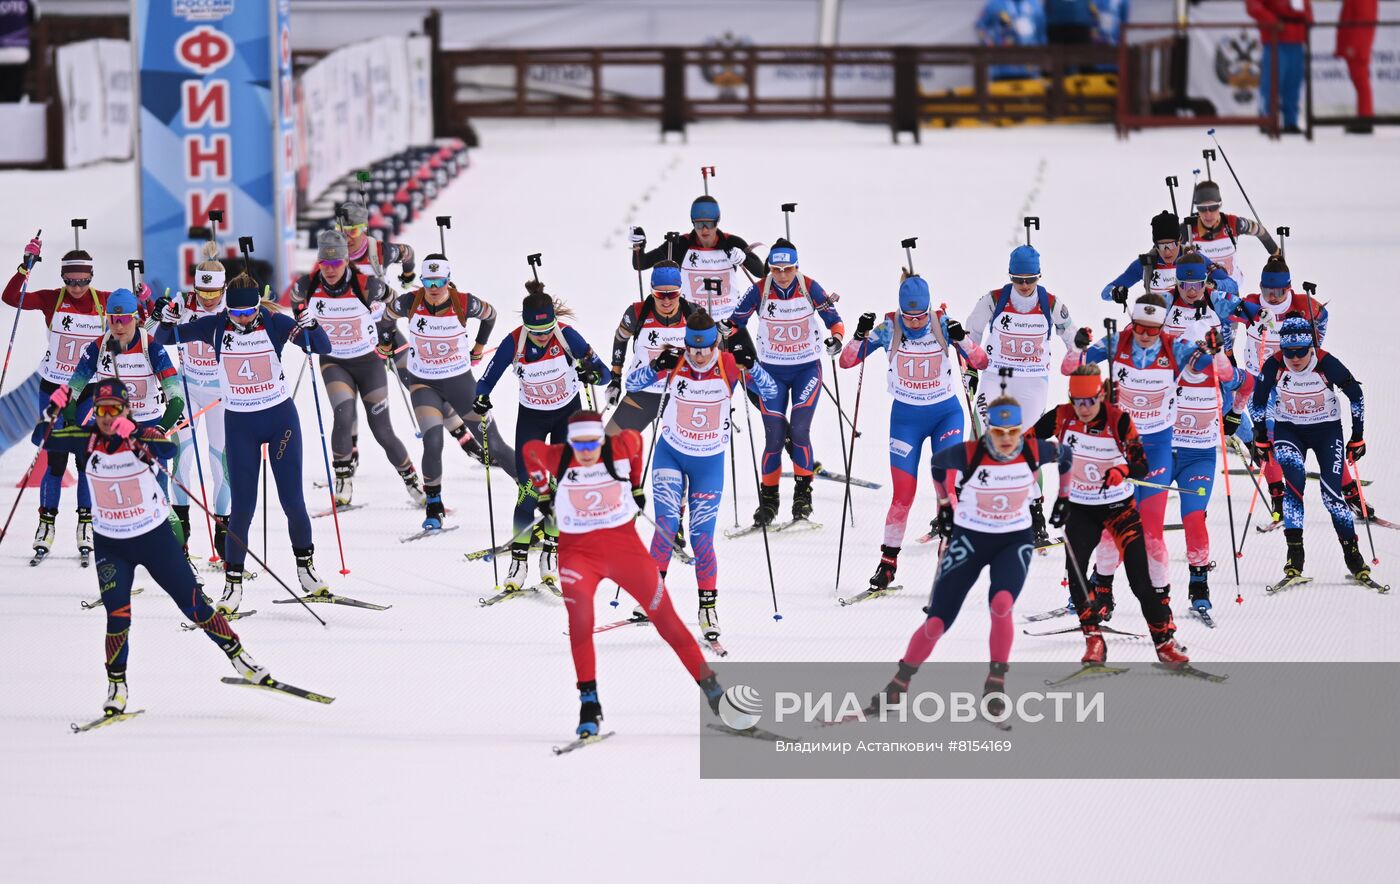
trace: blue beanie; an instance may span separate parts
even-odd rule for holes
[[[1285,270],[1266,271],[1261,274],[1260,285],[1263,288],[1288,288],[1291,284],[1291,275],[1289,271]]]
[[[1199,262],[1185,262],[1176,264],[1176,279],[1180,282],[1202,282],[1206,280],[1208,267],[1205,261]]]
[[[767,262],[770,266],[775,265],[798,265],[798,254],[795,246],[787,245],[782,246],[774,246],[770,251],[768,255]]]
[[[650,284],[653,289],[663,286],[674,286],[679,287],[683,284],[680,268],[672,266],[657,266],[652,269],[650,277]]]
[[[1016,403],[1004,403],[989,408],[987,415],[987,426],[1001,428],[1022,427],[1022,413],[1020,405]]]
[[[136,314],[138,307],[137,297],[128,289],[121,288],[111,292],[108,296],[105,309],[108,314],[125,315]]]
[[[720,218],[720,208],[716,199],[704,194],[693,201],[690,212],[691,222],[704,221],[713,222],[717,224]]]
[[[125,383],[115,378],[109,378],[98,381],[93,385],[92,400],[94,404],[106,401],[118,401],[129,405],[129,399]]]
[[[550,331],[556,323],[556,317],[553,299],[546,296],[538,299],[539,303],[525,306],[522,312],[523,324],[529,331]]]
[[[1009,267],[1009,274],[1019,276],[1039,275],[1041,271],[1040,256],[1036,249],[1028,245],[1022,245],[1013,250],[1010,256]]]
[[[931,302],[931,295],[926,281],[918,276],[911,276],[902,282],[899,289],[899,308],[902,314],[919,315],[929,311]]]
[[[1312,325],[1306,318],[1296,316],[1286,319],[1279,328],[1280,349],[1297,349],[1310,348],[1314,346],[1314,338]]]
[[[260,300],[260,294],[258,289],[250,287],[242,287],[238,288],[231,288],[227,291],[226,300],[226,308],[231,309],[246,309],[259,306]]]

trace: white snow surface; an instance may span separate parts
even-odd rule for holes
[[[128,708],[149,710],[136,720],[75,737],[67,723],[97,717],[103,697],[103,614],[77,605],[98,595],[95,573],[76,564],[72,488],[65,491],[54,558],[35,570],[25,567],[38,494],[27,491],[0,556],[0,815],[0,852],[8,881],[239,879],[247,880],[845,880],[874,873],[887,880],[1079,880],[1087,869],[1144,880],[1357,880],[1400,861],[1395,781],[700,781],[695,687],[652,629],[624,629],[597,637],[598,679],[612,741],[558,759],[548,750],[570,738],[578,709],[561,602],[544,597],[479,608],[493,581],[490,564],[464,562],[462,552],[488,545],[484,471],[448,446],[444,496],[462,529],[405,547],[420,520],[368,433],[363,434],[355,510],[340,518],[349,576],[341,577],[332,520],[315,519],[318,565],[337,592],[393,605],[386,613],[319,607],[330,627],[322,630],[265,575],[249,584],[243,605],[261,613],[235,625],[250,651],[280,678],[338,698],[330,707],[220,685],[233,670],[204,637],[180,631],[178,608],[141,573],[133,605]],[[861,312],[893,309],[905,236],[920,236],[915,266],[959,318],[985,290],[1001,285],[1023,214],[1040,215],[1045,282],[1085,325],[1117,313],[1097,292],[1150,242],[1148,218],[1168,205],[1163,176],[1180,176],[1182,213],[1207,135],[1194,129],[1139,134],[1124,142],[1097,126],[927,132],[923,146],[892,147],[885,129],[850,125],[721,123],[692,127],[689,144],[659,144],[652,124],[488,122],[470,168],[402,238],[424,252],[438,248],[431,215],[453,215],[448,244],[457,282],[503,310],[498,336],[513,327],[530,251],[544,253],[543,279],[580,314],[573,321],[601,353],[638,284],[627,263],[626,225],[645,224],[652,243],[686,224],[701,164],[715,164],[724,229],[767,243],[782,233],[781,201],[799,203],[792,227],[805,271],[837,293],[849,329]],[[1251,131],[1223,130],[1220,137],[1266,223],[1292,225],[1289,257],[1296,281],[1314,279],[1333,314],[1328,345],[1368,385],[1371,456],[1360,465],[1383,516],[1394,514],[1396,416],[1388,397],[1397,309],[1387,290],[1399,249],[1395,134],[1270,143]],[[774,622],[761,538],[719,539],[721,609],[730,659],[896,661],[920,618],[935,565],[935,548],[915,543],[935,508],[925,471],[900,565],[901,596],[841,609],[833,587],[842,487],[818,480],[815,514],[825,530],[772,541],[782,622]],[[1223,482],[1217,482],[1211,513],[1217,630],[1186,617],[1183,535],[1170,533],[1179,634],[1197,661],[1396,661],[1397,600],[1343,584],[1341,556],[1312,482],[1307,496],[1311,587],[1266,599],[1262,586],[1282,573],[1282,533],[1249,536],[1240,571],[1244,604],[1235,605]],[[35,285],[53,286],[72,215],[87,214],[100,287],[125,285],[124,261],[135,248],[135,179],[129,164],[72,171],[0,174],[11,208],[0,222],[0,242],[13,253],[42,225],[47,245]],[[886,487],[852,490],[856,526],[846,533],[841,594],[857,592],[874,568],[889,496],[883,356],[874,356],[864,383],[853,471]],[[985,660],[988,622],[983,581],[932,659]],[[300,389],[309,508],[328,507],[311,383]],[[1037,560],[1016,610],[1024,615],[1063,604],[1058,555]],[[1081,639],[1016,637],[1015,661],[1077,661]],[[22,379],[44,350],[40,313],[22,318],[12,376]],[[273,494],[268,530],[271,566],[295,580],[283,519]],[[814,427],[818,458],[834,468],[841,459],[834,411],[823,402]],[[739,517],[746,522],[756,503],[741,411]],[[1400,536],[1377,529],[1378,577],[1396,581]],[[669,583],[679,611],[694,622],[694,575],[676,565]],[[12,489],[34,450],[20,443],[0,458],[4,487]],[[498,537],[510,522],[511,485],[493,474]],[[1222,161],[1214,169],[1231,212],[1250,214]],[[1112,661],[1148,661],[1149,643],[1110,641]],[[507,377],[494,396],[503,425],[513,429],[515,384]],[[1242,528],[1252,488],[1233,476],[1235,521]],[[417,455],[402,397],[391,392],[395,425]],[[1252,283],[1265,256],[1255,241],[1241,243]],[[1129,597],[1113,625],[1133,630],[1144,625]],[[629,608],[609,609],[610,583],[595,601],[600,624]],[[840,373],[845,407],[856,402],[856,371]],[[726,498],[719,527],[732,527],[734,509]],[[209,552],[201,519],[192,547]]]

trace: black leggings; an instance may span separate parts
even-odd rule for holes
[[[352,456],[355,427],[356,395],[364,401],[371,431],[397,471],[411,466],[411,460],[405,447],[393,430],[387,397],[388,377],[383,360],[374,353],[348,359],[322,356],[320,367],[333,414],[331,445],[333,458],[337,461],[348,461]]]
[[[515,437],[515,460],[518,482],[518,491],[513,520],[513,531],[517,534],[526,528],[534,518],[538,498],[529,481],[522,454],[525,443],[534,440],[547,441],[551,444],[566,443],[568,418],[582,407],[580,398],[577,394],[570,402],[555,410],[543,410],[533,409],[522,405],[518,412]]]
[[[1132,592],[1137,598],[1154,640],[1160,642],[1174,633],[1168,587],[1162,587],[1160,593],[1152,586],[1141,519],[1133,498],[1121,502],[1092,505],[1071,502],[1065,528],[1066,568],[1071,596],[1082,623],[1096,625],[1100,622],[1100,606],[1091,604],[1086,589],[1089,577],[1084,568],[1092,565],[1092,553],[1102,538],[1110,538],[1119,550]]]
[[[412,404],[423,440],[423,456],[420,470],[425,485],[441,485],[443,437],[446,415],[454,411],[469,416],[465,426],[478,445],[482,445],[481,418],[472,411],[472,403],[475,397],[476,383],[471,371],[459,375],[429,381],[413,376],[410,387]],[[490,440],[489,451],[492,464],[500,467],[514,480],[517,476],[515,452],[500,435],[496,425],[492,423],[489,428]]]
[[[662,394],[653,392],[633,392],[623,397],[613,414],[607,429],[608,435],[615,435],[624,429],[632,429],[640,432],[646,429],[658,416]]]

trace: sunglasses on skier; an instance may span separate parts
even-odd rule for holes
[[[120,404],[100,404],[95,406],[95,412],[98,417],[120,417],[125,411],[127,406]]]
[[[367,228],[367,224],[356,224],[354,225],[345,225],[342,229],[346,234],[355,233],[359,233],[365,231]]]
[[[653,288],[653,295],[656,299],[668,301],[676,299],[680,297],[680,288],[670,289],[657,289]]]
[[[131,322],[134,322],[136,318],[134,314],[110,314],[109,312],[108,317],[109,322],[116,325],[124,325]]]
[[[228,312],[230,316],[238,318],[246,318],[255,315],[258,311],[260,307],[249,307],[247,308],[229,308]]]
[[[318,262],[321,267],[329,269],[337,269],[345,265],[347,262],[342,259],[320,259]]]
[[[1310,348],[1284,348],[1280,350],[1285,359],[1302,359],[1307,357],[1310,352]]]
[[[1031,285],[1036,283],[1040,277],[1037,274],[1032,276],[1011,276],[1010,279],[1011,283],[1018,285]]]
[[[718,222],[710,221],[693,221],[693,227],[697,230],[711,230],[716,228]]]
[[[1081,408],[1087,408],[1091,407],[1098,402],[1098,396],[1093,397],[1071,397],[1070,401],[1073,406]]]
[[[1150,337],[1156,337],[1162,334],[1162,325],[1144,325],[1134,324],[1133,328],[1135,333]]]
[[[1215,203],[1213,204],[1198,204],[1197,207],[1198,212],[1207,213],[1215,213],[1221,211],[1222,203]]]
[[[1022,434],[1022,428],[1018,426],[1005,427],[989,426],[988,431],[995,436],[1006,438]]]
[[[601,438],[593,440],[570,440],[569,445],[577,451],[590,452],[600,449],[605,441]]]
[[[81,277],[63,277],[63,283],[67,286],[78,287],[90,285],[93,277],[89,275]]]
[[[1204,289],[1206,282],[1203,280],[1192,281],[1186,280],[1178,280],[1177,283],[1178,288],[1193,291]]]
[[[423,285],[427,288],[431,288],[433,289],[445,287],[448,282],[448,278],[422,278],[421,280]]]

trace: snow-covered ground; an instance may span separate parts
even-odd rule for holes
[[[150,711],[131,723],[76,737],[66,724],[96,716],[103,696],[103,616],[77,604],[97,595],[94,572],[79,570],[73,550],[72,490],[65,492],[55,556],[37,570],[25,566],[37,495],[28,491],[0,555],[0,813],[0,850],[7,880],[163,880],[234,876],[246,880],[556,880],[847,879],[854,876],[1064,880],[1102,872],[1146,879],[1307,880],[1374,876],[1400,859],[1394,782],[1267,781],[803,782],[700,781],[693,686],[652,630],[621,630],[598,637],[599,683],[614,741],[557,759],[548,750],[572,733],[577,707],[562,604],[544,597],[479,608],[492,583],[490,564],[463,562],[461,552],[488,545],[484,471],[448,450],[445,494],[462,530],[403,547],[420,520],[366,433],[355,499],[370,504],[341,518],[349,577],[340,577],[332,522],[315,520],[319,566],[337,591],[394,606],[384,613],[331,608],[323,630],[300,608],[270,605],[281,591],[266,574],[251,585],[244,604],[262,612],[236,625],[248,648],[281,678],[337,697],[330,707],[220,686],[229,664],[204,638],[178,630],[179,611],[157,590],[134,599],[129,706]],[[458,282],[513,315],[531,252],[543,252],[542,278],[579,313],[574,323],[602,351],[637,284],[627,265],[626,226],[684,230],[700,164],[715,165],[724,228],[767,243],[782,233],[779,203],[798,202],[793,229],[807,272],[841,295],[844,317],[893,308],[904,237],[920,236],[915,265],[959,317],[982,291],[1000,284],[1024,214],[1039,214],[1046,285],[1069,303],[1077,321],[1101,327],[1100,287],[1150,243],[1148,218],[1168,205],[1164,175],[1189,183],[1209,138],[1194,129],[1144,134],[1123,143],[1098,127],[928,133],[924,146],[891,148],[885,129],[838,125],[709,124],[693,128],[689,144],[658,145],[652,124],[485,123],[472,166],[430,212],[455,217],[448,245]],[[1389,337],[1400,313],[1385,291],[1400,244],[1391,209],[1400,201],[1395,134],[1269,143],[1252,132],[1224,130],[1224,144],[1268,225],[1291,224],[1294,278],[1315,280],[1333,315],[1328,345],[1368,386],[1371,496],[1383,514],[1394,513],[1396,413],[1388,409]],[[924,486],[900,564],[906,595],[842,610],[832,584],[842,488],[818,481],[815,506],[825,530],[772,543],[783,621],[773,621],[761,539],[719,540],[721,613],[734,659],[894,661],[918,618],[935,565],[934,549],[913,543],[934,507]],[[1218,630],[1185,618],[1182,535],[1171,537],[1180,634],[1197,661],[1396,661],[1396,600],[1343,584],[1341,558],[1312,486],[1308,503],[1310,588],[1266,599],[1262,587],[1282,570],[1282,536],[1251,536],[1240,564],[1244,604],[1235,606],[1222,484],[1211,509]],[[11,209],[0,221],[0,246],[14,253],[42,225],[48,246],[35,283],[53,285],[72,216],[86,214],[101,287],[121,286],[134,243],[135,177],[120,164],[73,172],[0,174]],[[864,386],[854,473],[887,484],[885,363],[875,356]],[[847,532],[842,592],[858,590],[874,567],[889,492],[853,489],[856,527]],[[934,658],[985,660],[988,615],[976,589]],[[310,383],[298,397],[307,444],[306,494],[314,511],[327,505]],[[1037,561],[1017,610],[1025,614],[1063,603],[1056,558]],[[1076,661],[1082,642],[1075,636],[1018,640],[1012,660]],[[11,373],[21,379],[43,352],[42,321],[25,315]],[[293,562],[274,495],[268,539],[272,567],[290,578]],[[835,413],[824,404],[815,426],[819,457],[839,463]],[[1377,530],[1378,577],[1395,581],[1400,536]],[[11,489],[33,453],[23,444],[0,456],[0,478]],[[694,578],[678,566],[670,584],[682,614],[694,616]],[[739,518],[756,506],[747,454],[740,455]],[[512,494],[504,478],[494,483],[497,526],[508,524]],[[424,251],[437,248],[430,217],[402,237]],[[1148,644],[1115,642],[1112,660],[1149,660]],[[502,423],[513,427],[512,382],[495,395]],[[1241,478],[1233,486],[1236,521],[1242,525],[1251,489]],[[1221,163],[1227,210],[1249,213]],[[1254,282],[1264,251],[1243,242],[1244,261]],[[390,396],[401,436],[412,427],[398,393]],[[842,372],[843,400],[852,407],[857,376]],[[599,618],[609,616],[610,586],[598,594]],[[1142,625],[1128,604],[1114,625]],[[202,527],[192,545],[208,554]]]

